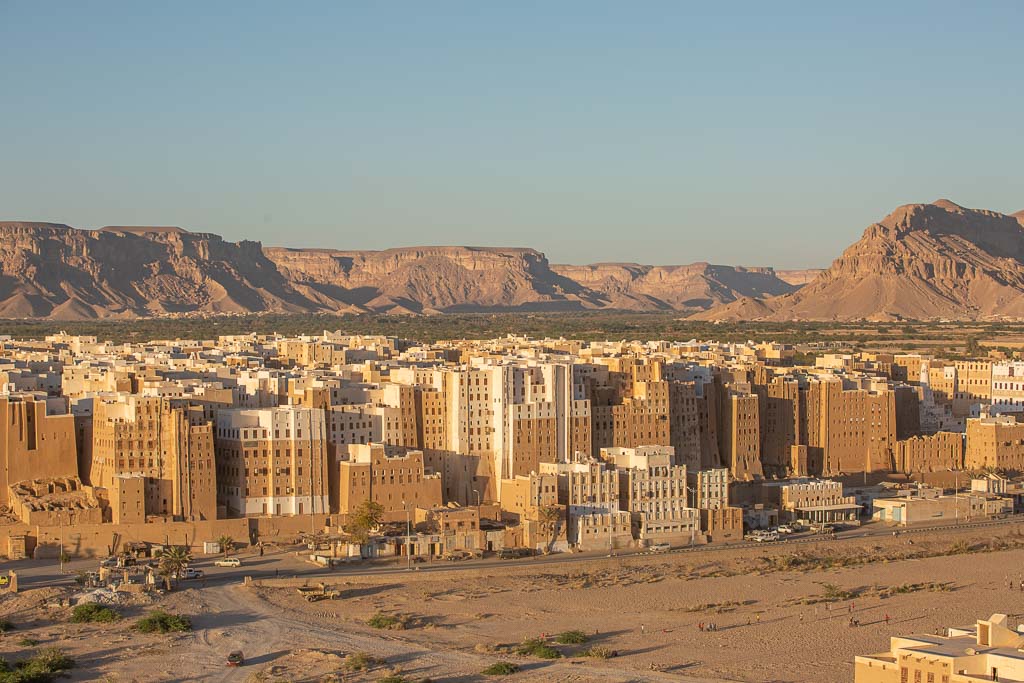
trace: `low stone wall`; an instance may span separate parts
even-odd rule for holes
[[[71,526],[45,526],[16,523],[0,526],[0,552],[7,554],[10,536],[26,535],[26,552],[31,557],[58,557],[62,538],[65,553],[74,558],[107,556],[116,536],[122,547],[125,543],[142,542],[191,546],[194,553],[202,553],[203,541],[214,541],[222,535],[231,536],[239,546],[245,546],[260,540],[271,543],[289,541],[306,532],[323,530],[327,525],[337,525],[342,521],[340,516],[319,514],[313,516],[267,517],[181,522],[158,520],[133,524],[78,524]]]

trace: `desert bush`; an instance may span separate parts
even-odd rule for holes
[[[160,633],[164,634],[174,632],[187,632],[192,630],[192,626],[191,621],[188,617],[169,613],[162,610],[155,610],[141,619],[136,624],[136,629],[144,633]]]
[[[57,648],[47,648],[39,651],[32,657],[12,665],[0,658],[0,683],[49,683],[74,666],[74,661]]]
[[[527,639],[517,647],[516,654],[531,656],[543,659],[556,659],[562,656],[560,652],[540,639]]]
[[[381,660],[368,653],[362,652],[356,652],[345,657],[344,666],[345,670],[350,672],[367,670],[382,663]]]
[[[510,675],[519,671],[519,667],[515,664],[508,662],[501,661],[493,664],[482,671],[483,675],[496,676]]]
[[[365,622],[371,627],[377,629],[400,630],[406,628],[408,619],[402,615],[391,615],[380,612],[378,612]]]
[[[120,619],[120,614],[111,608],[95,603],[83,603],[75,606],[72,612],[71,622],[76,623],[110,623]]]
[[[601,659],[606,659],[612,657],[612,650],[606,647],[598,645],[595,645],[588,649],[581,652],[581,656],[596,658]]]
[[[587,635],[582,631],[578,630],[571,630],[558,634],[554,639],[560,644],[581,644],[586,643],[589,639]]]
[[[14,624],[10,621],[4,618],[0,618],[0,633],[6,633],[16,628]]]
[[[952,544],[946,552],[951,555],[962,554],[966,554],[972,552],[972,547],[967,541],[961,540]]]

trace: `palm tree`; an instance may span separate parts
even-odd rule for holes
[[[561,509],[555,506],[545,506],[539,510],[539,520],[540,531],[546,539],[544,547],[544,553],[548,554],[551,550],[561,517]]]
[[[192,556],[188,547],[184,546],[168,546],[161,555],[159,563],[160,573],[164,576],[167,590],[171,590],[171,578],[178,579],[182,572],[192,560]]]
[[[221,549],[222,553],[226,556],[235,549],[235,541],[230,535],[222,535],[217,541]]]

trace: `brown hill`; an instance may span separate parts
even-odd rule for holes
[[[655,309],[684,310],[705,309],[713,305],[733,301],[738,297],[755,297],[772,296],[795,291],[796,288],[781,280],[771,268],[749,268],[713,265],[706,263],[673,266],[604,263],[589,265],[555,265],[551,268],[557,273],[587,288],[601,293],[611,307],[627,309]]]
[[[374,251],[264,248],[256,241],[227,242],[217,235],[191,232],[176,227],[112,226],[91,232],[53,223],[0,222],[0,318],[45,317],[59,319],[150,316],[171,313],[315,312],[361,312],[422,313],[499,310],[561,310],[606,308],[693,310],[745,296],[766,296],[793,290],[769,269],[741,268],[703,264],[664,267],[635,265],[551,266],[543,254],[528,248],[419,247]]]
[[[50,317],[58,319],[76,319],[100,317],[132,317],[175,312],[311,311],[321,308],[294,289],[263,254],[259,242],[226,242],[216,235],[173,231],[108,230],[96,231],[77,230],[61,224],[10,222],[0,224],[0,317]]]
[[[859,241],[849,247],[831,266],[795,293],[753,301],[741,300],[694,315],[695,319],[716,320],[750,319],[752,311],[763,311],[754,317],[767,320],[811,320],[974,319],[992,317],[1024,317],[1024,232],[1019,218],[990,211],[967,209],[946,199],[929,204],[912,204],[899,207],[880,222],[868,227]]]

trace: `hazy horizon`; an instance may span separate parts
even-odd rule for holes
[[[1011,213],[1024,207],[1018,174],[1024,139],[1019,120],[1024,94],[1015,86],[1022,66],[1017,44],[1024,4],[993,2],[963,7],[951,2],[870,3],[849,7],[746,4],[744,9],[657,3],[631,7],[599,3],[488,5],[441,3],[429,7],[323,4],[292,8],[270,3],[210,7],[196,2],[150,7],[111,2],[100,6],[0,4],[0,84],[9,95],[0,117],[5,163],[0,166],[0,220],[51,221],[92,228],[108,225],[171,225],[274,246],[373,250],[417,245],[524,246],[544,252],[552,263],[631,262],[670,265],[696,262],[786,268],[825,267],[864,230],[898,205],[947,198],[965,206]]]

